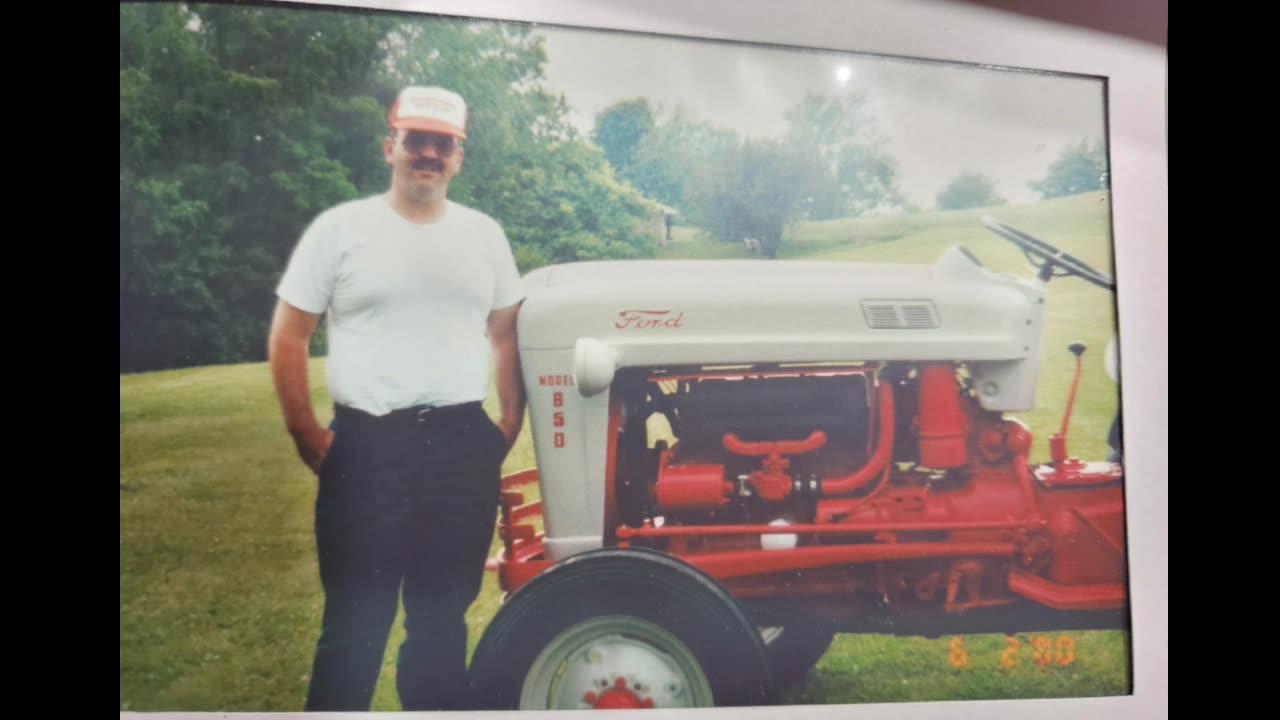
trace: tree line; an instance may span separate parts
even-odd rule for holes
[[[651,256],[661,235],[654,230],[661,203],[679,211],[678,219],[727,242],[755,241],[764,256],[775,257],[787,224],[908,209],[866,95],[808,96],[785,113],[786,132],[779,138],[751,138],[656,107],[645,97],[620,102],[598,113],[589,138],[570,124],[567,100],[543,88],[547,58],[543,40],[527,25],[361,11],[195,3],[125,3],[120,6],[120,372],[262,360],[276,283],[300,234],[317,214],[335,204],[386,190],[389,175],[381,154],[388,106],[404,85],[444,85],[462,94],[469,106],[466,166],[450,187],[451,198],[490,214],[505,227],[522,272],[556,262]],[[1047,197],[1094,189],[1106,167],[1101,147],[1084,145],[1064,154],[1035,189]],[[937,199],[939,207],[998,203],[989,179],[977,175]]]
[[[262,360],[276,283],[300,234],[318,213],[337,203],[386,190],[389,175],[381,154],[388,107],[402,86],[440,84],[463,94],[469,108],[466,164],[450,189],[451,198],[492,215],[505,226],[522,271],[553,262],[652,255],[654,203],[616,178],[602,151],[569,124],[567,103],[540,86],[546,59],[542,39],[521,25],[363,12],[272,7],[162,3],[120,5],[120,347],[122,372]]]
[[[836,97],[809,95],[784,113],[787,128],[780,138],[753,138],[691,119],[679,109],[667,114],[642,97],[616,103],[596,115],[592,136],[620,177],[645,194],[678,210],[682,222],[698,226],[716,238],[728,242],[756,241],[765,257],[776,257],[785,226],[795,222],[857,216],[874,210],[893,211],[903,205],[894,161],[887,153],[865,94],[858,92]]]

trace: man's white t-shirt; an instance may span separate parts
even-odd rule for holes
[[[277,290],[278,297],[302,311],[319,314],[328,309],[328,343],[327,382],[333,401],[376,415],[415,405],[447,405],[485,399],[488,390],[490,347],[486,332],[489,311],[514,305],[522,298],[520,280],[509,243],[500,225],[485,214],[449,200],[443,217],[429,224],[415,224],[396,213],[381,195],[341,204],[319,215],[309,226],[296,247]]]

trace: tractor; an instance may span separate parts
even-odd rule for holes
[[[469,678],[479,707],[534,709],[680,708],[768,703],[818,662],[837,632],[931,636],[1128,627],[1122,456],[1114,427],[1109,458],[1087,462],[1068,453],[1067,429],[1086,347],[1041,348],[1049,280],[1068,275],[1115,291],[1110,277],[1033,236],[986,217],[986,226],[1021,249],[1038,272],[1030,279],[991,272],[968,250],[953,244],[932,264],[733,260],[641,260],[586,262],[543,267],[524,276],[527,293],[518,318],[519,346],[537,467],[504,477],[498,528],[503,546],[492,562],[505,596],[473,655]],[[1061,426],[1049,439],[1048,461],[1032,461],[1033,437],[1026,424],[1008,414],[1033,409],[1042,353],[1074,352],[1075,374]]]

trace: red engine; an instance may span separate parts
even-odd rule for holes
[[[617,378],[610,517],[618,545],[646,545],[673,553],[714,576],[739,598],[806,600],[827,614],[863,615],[873,609],[901,614],[962,611],[1031,601],[1037,606],[1064,611],[1116,610],[1125,606],[1121,466],[1056,456],[1054,464],[1030,468],[1031,435],[1022,423],[981,409],[958,363],[887,364],[738,371],[634,373]]]

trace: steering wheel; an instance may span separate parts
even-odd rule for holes
[[[1080,260],[1026,233],[999,222],[989,216],[984,216],[981,221],[989,229],[1018,246],[1032,265],[1038,269],[1040,279],[1047,282],[1051,277],[1069,276],[1074,275],[1103,288],[1115,291],[1115,285],[1112,279]]]

